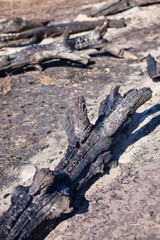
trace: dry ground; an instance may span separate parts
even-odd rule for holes
[[[14,71],[9,77],[1,74],[0,79],[1,84],[0,107],[1,116],[0,121],[1,126],[0,139],[0,166],[1,170],[0,185],[2,193],[0,197],[0,214],[10,206],[10,196],[4,195],[11,192],[14,186],[22,183],[29,184],[37,168],[46,167],[53,169],[64,154],[67,144],[67,139],[58,119],[58,115],[64,111],[74,96],[83,95],[86,99],[90,118],[93,123],[96,118],[100,101],[108,94],[111,86],[122,84],[121,91],[124,92],[132,88],[150,87],[154,93],[152,99],[139,109],[135,115],[128,131],[124,133],[113,151],[113,159],[120,163],[117,167],[94,180],[90,186],[84,190],[86,202],[82,202],[82,207],[73,217],[61,223],[47,236],[45,240],[60,240],[65,239],[70,240],[79,239],[83,240],[112,239],[119,240],[124,239],[131,240],[136,239],[141,240],[160,239],[160,157],[160,83],[152,81],[147,74],[147,67],[145,61],[119,59],[106,53],[94,52],[91,63],[87,68],[77,64],[70,65],[64,61],[55,61],[51,63],[44,64],[45,69],[43,73],[38,72],[33,68]],[[119,47],[131,48],[131,52],[139,58],[145,57],[150,53],[160,62],[160,4],[141,7],[136,7],[124,12],[109,17],[115,19],[123,17],[127,23],[127,27],[120,29],[109,29],[105,37]],[[87,1],[83,0],[78,3],[72,0],[62,1],[18,1],[0,1],[0,11],[1,17],[14,16],[24,16],[32,18],[39,17],[54,19],[56,22],[70,20],[74,20],[78,15],[87,13],[93,4],[101,1],[91,0]]]

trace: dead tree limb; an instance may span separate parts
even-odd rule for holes
[[[12,41],[21,39],[30,39],[39,41],[47,37],[56,37],[61,35],[65,33],[66,31],[72,34],[88,31],[95,29],[97,26],[101,25],[105,22],[107,23],[107,27],[110,28],[114,28],[125,27],[126,25],[123,19],[118,20],[114,20],[102,19],[101,20],[77,22],[58,24],[48,26],[33,28],[29,30],[25,31],[18,32],[18,29],[13,32],[4,32],[0,34],[0,46],[4,47],[12,44]]]
[[[130,90],[123,97],[118,93],[119,87],[111,88],[110,94],[105,100],[100,103],[99,116],[94,126],[89,121],[85,101],[83,97],[78,97],[71,108],[67,110],[65,116],[60,117],[68,137],[68,147],[65,155],[53,172],[48,169],[42,169],[37,172],[33,178],[33,182],[29,187],[18,186],[13,189],[10,208],[4,213],[0,220],[0,240],[27,240],[42,239],[52,229],[56,226],[58,222],[63,220],[66,215],[74,211],[72,207],[75,197],[80,195],[79,190],[84,187],[91,178],[97,174],[103,172],[105,168],[109,166],[111,162],[111,155],[110,150],[113,142],[116,138],[120,129],[124,126],[125,122],[132,117],[138,107],[151,98],[151,90],[148,88],[143,88],[139,90]]]
[[[130,9],[132,7],[138,6],[142,6],[141,7],[150,5],[155,4],[159,4],[160,2],[160,1],[152,0],[144,0],[139,3],[139,1],[137,0],[110,0],[110,1],[106,3],[106,4],[92,12],[87,15],[91,17],[103,16],[107,16],[112,14],[116,14],[117,12],[121,12]]]
[[[133,54],[127,50],[127,51],[123,48],[121,48],[109,42],[105,42],[107,43],[102,47],[102,51],[104,51],[108,52],[117,57],[127,59],[131,59],[135,60],[139,58]]]
[[[0,57],[0,71],[4,70],[17,68],[22,67],[28,65],[36,65],[48,60],[55,59],[66,59],[72,61],[77,61],[84,64],[87,64],[90,57],[86,54],[76,51],[88,48],[101,47],[103,44],[105,40],[103,38],[104,35],[107,30],[107,23],[105,23],[101,26],[100,26],[93,30],[82,36],[70,39],[67,38],[69,38],[69,34],[65,34],[67,35],[62,39],[56,40],[52,43],[48,44],[36,44],[26,48],[23,50],[10,55],[5,55]]]
[[[100,15],[106,16],[110,14],[114,13],[123,8],[126,8],[127,6],[127,2],[129,1],[125,0],[114,0],[107,2],[107,3],[98,9],[97,9],[91,13],[89,14],[88,15],[92,17],[93,17],[102,16]]]
[[[155,79],[160,78],[160,63],[156,63],[158,62],[154,59],[155,58],[151,56],[151,55],[150,53],[147,57],[147,62],[148,72],[148,76],[149,74],[150,78]]]
[[[101,49],[101,48],[105,51],[107,51],[118,57],[123,58],[130,58],[135,59],[137,57],[128,52],[124,51],[124,49],[120,49],[113,45],[106,40],[102,38],[106,32],[108,28],[108,22],[104,22],[103,25],[97,27],[93,30],[81,36],[69,39],[70,34],[67,31],[65,35],[64,33],[64,38],[57,40],[53,41],[53,43],[47,44],[36,44],[28,47],[20,51],[10,55],[4,55],[0,56],[0,71],[13,69],[30,65],[39,65],[44,62],[49,60],[56,59],[64,59],[72,61],[76,61],[84,64],[88,64],[90,56],[80,51],[81,50],[90,48]]]
[[[39,65],[44,62],[49,60],[56,59],[64,59],[72,61],[76,61],[81,63],[83,64],[87,64],[90,58],[87,54],[81,53],[83,52],[72,51],[67,47],[65,45],[63,41],[59,42],[55,42],[50,44],[42,45],[34,45],[23,50],[10,55],[5,55],[0,57],[0,71],[9,70],[18,68],[26,66],[31,66]]]

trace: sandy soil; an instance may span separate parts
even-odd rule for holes
[[[119,143],[113,148],[113,160],[118,161],[118,167],[113,168],[102,176],[98,177],[91,183],[90,187],[84,190],[86,201],[82,201],[81,209],[71,218],[61,223],[47,236],[45,240],[69,240],[80,239],[84,240],[111,239],[125,239],[129,240],[142,239],[160,239],[160,162],[160,84],[151,80],[147,74],[147,67],[145,61],[119,59],[107,54],[97,52],[93,57],[94,63],[87,68],[75,65],[71,67],[63,61],[57,61],[49,65],[45,64],[43,75],[32,69],[14,73],[12,76],[5,77],[1,76],[0,81],[8,79],[11,83],[11,89],[6,95],[0,94],[0,100],[2,108],[1,130],[1,140],[0,148],[2,152],[0,157],[1,177],[0,214],[10,206],[10,195],[6,197],[5,194],[10,193],[15,185],[22,184],[29,184],[36,170],[43,167],[53,169],[63,156],[67,145],[67,138],[58,119],[58,115],[64,111],[72,98],[78,95],[83,95],[86,99],[90,120],[94,123],[97,115],[99,103],[109,92],[111,86],[121,84],[121,92],[123,93],[132,88],[150,87],[154,93],[152,99],[139,108],[133,119],[127,132],[121,134]],[[119,47],[131,48],[131,52],[140,59],[151,53],[160,62],[160,4],[142,7],[134,7],[127,11],[111,16],[112,19],[124,18],[127,23],[127,27],[119,29],[109,29],[104,37]],[[58,6],[55,14],[58,20],[73,19],[79,14],[85,14],[90,4],[103,1],[81,1],[79,8],[71,1],[62,2],[67,6],[65,15],[61,15],[62,8]],[[43,11],[51,6],[51,2],[47,0]],[[35,15],[26,11],[18,15]],[[14,10],[17,15],[20,11],[18,8]],[[42,10],[43,0],[38,8]],[[2,14],[6,16],[8,10]],[[57,3],[53,0],[53,6]],[[47,14],[51,17],[51,11]]]

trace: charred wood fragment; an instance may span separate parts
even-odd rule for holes
[[[105,45],[104,44],[106,41],[103,37],[107,31],[108,27],[108,23],[106,22],[104,22],[103,25],[98,26],[98,27],[82,36],[77,37],[70,39],[68,39],[68,44],[71,49],[76,50],[80,50],[90,48],[100,48]]]
[[[147,57],[147,62],[148,72],[148,76],[149,74],[150,78],[155,79],[159,79],[160,77],[160,63],[159,63],[154,59],[155,58],[151,56],[151,55],[150,53]]]
[[[109,166],[111,162],[111,154],[110,149],[114,139],[116,139],[118,134],[118,130],[122,128],[125,122],[132,117],[138,107],[151,98],[151,90],[148,88],[143,88],[139,90],[130,90],[123,97],[119,92],[119,86],[111,89],[110,93],[105,100],[100,103],[99,115],[95,125],[91,125],[88,118],[85,101],[83,97],[76,98],[71,108],[66,111],[65,117],[60,116],[61,121],[66,131],[68,138],[68,147],[65,155],[56,168],[52,171],[48,169],[42,169],[37,172],[33,178],[33,182],[29,187],[18,186],[13,189],[10,208],[6,211],[0,219],[0,240],[27,240],[42,239],[56,226],[58,222],[63,220],[65,216],[69,216],[74,210],[72,207],[75,197],[79,195],[79,190],[84,187],[91,178],[97,174],[103,172],[105,168]]]
[[[107,43],[103,46],[102,50],[108,52],[117,57],[127,59],[131,59],[135,60],[138,59],[137,56],[136,56],[129,51],[119,47],[109,42],[105,42]]]

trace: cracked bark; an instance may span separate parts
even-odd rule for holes
[[[122,97],[119,92],[119,86],[111,89],[110,93],[105,100],[100,103],[99,114],[95,126],[91,124],[88,118],[86,105],[83,97],[76,98],[73,104],[60,118],[61,121],[68,137],[68,147],[63,158],[53,171],[46,169],[41,169],[34,175],[33,182],[29,187],[18,186],[13,189],[10,208],[4,213],[0,220],[0,240],[24,240],[42,239],[61,221],[72,213],[75,199],[80,193],[80,189],[86,186],[89,180],[98,173],[102,173],[112,163],[110,149],[119,132],[127,121],[135,112],[137,108],[151,98],[151,90],[148,88],[143,88],[139,90],[130,90]]]

